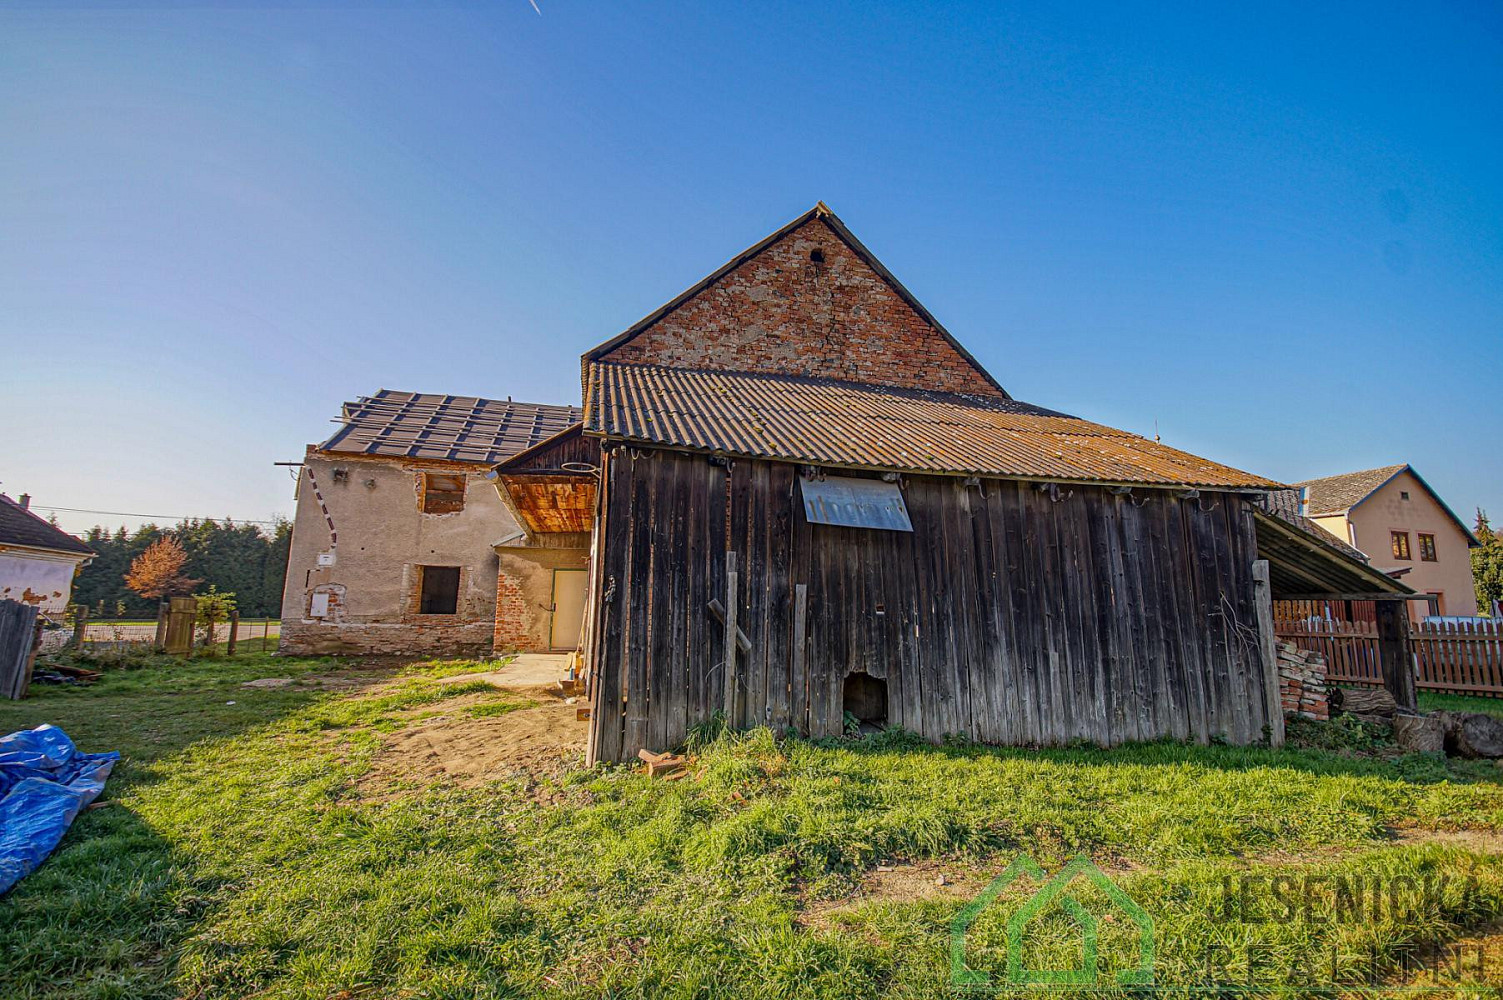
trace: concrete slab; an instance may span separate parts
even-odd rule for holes
[[[528,688],[554,685],[567,678],[569,658],[568,654],[523,653],[518,655],[504,666],[496,670],[444,677],[439,683],[462,683],[481,680],[499,687]]]

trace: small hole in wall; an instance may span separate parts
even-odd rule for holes
[[[824,251],[820,248],[814,248],[809,255],[811,261],[817,264],[821,264],[825,262],[825,256]]]

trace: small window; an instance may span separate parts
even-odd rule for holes
[[[464,475],[448,474],[424,473],[423,477],[421,509],[423,513],[442,514],[461,511],[464,507],[465,479]]]
[[[1392,554],[1395,559],[1404,560],[1411,560],[1410,542],[1408,532],[1392,531],[1391,536]]]
[[[1406,501],[1410,500],[1410,495],[1408,491],[1401,491],[1400,494],[1401,500]]]
[[[426,615],[451,615],[457,613],[460,571],[460,567],[432,566],[420,566],[420,600],[419,613]]]
[[[1418,539],[1421,561],[1433,562],[1438,561],[1435,536],[1428,533],[1418,533]]]

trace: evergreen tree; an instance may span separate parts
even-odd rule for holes
[[[1480,544],[1471,550],[1471,557],[1476,595],[1480,613],[1490,614],[1495,601],[1503,600],[1503,536],[1491,528],[1486,513],[1478,507],[1474,534]]]

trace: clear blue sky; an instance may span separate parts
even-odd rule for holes
[[[822,198],[1017,397],[1151,435],[1156,422],[1167,443],[1285,481],[1410,460],[1467,520],[1478,503],[1503,518],[1503,8],[1496,5],[1224,5],[1037,4],[659,3],[491,0],[402,11],[387,3],[240,6],[0,4],[0,410],[0,486],[57,507],[259,518],[292,510],[286,461],[329,432],[340,401],[382,387],[575,403],[579,356]],[[100,519],[63,516],[75,531]]]

